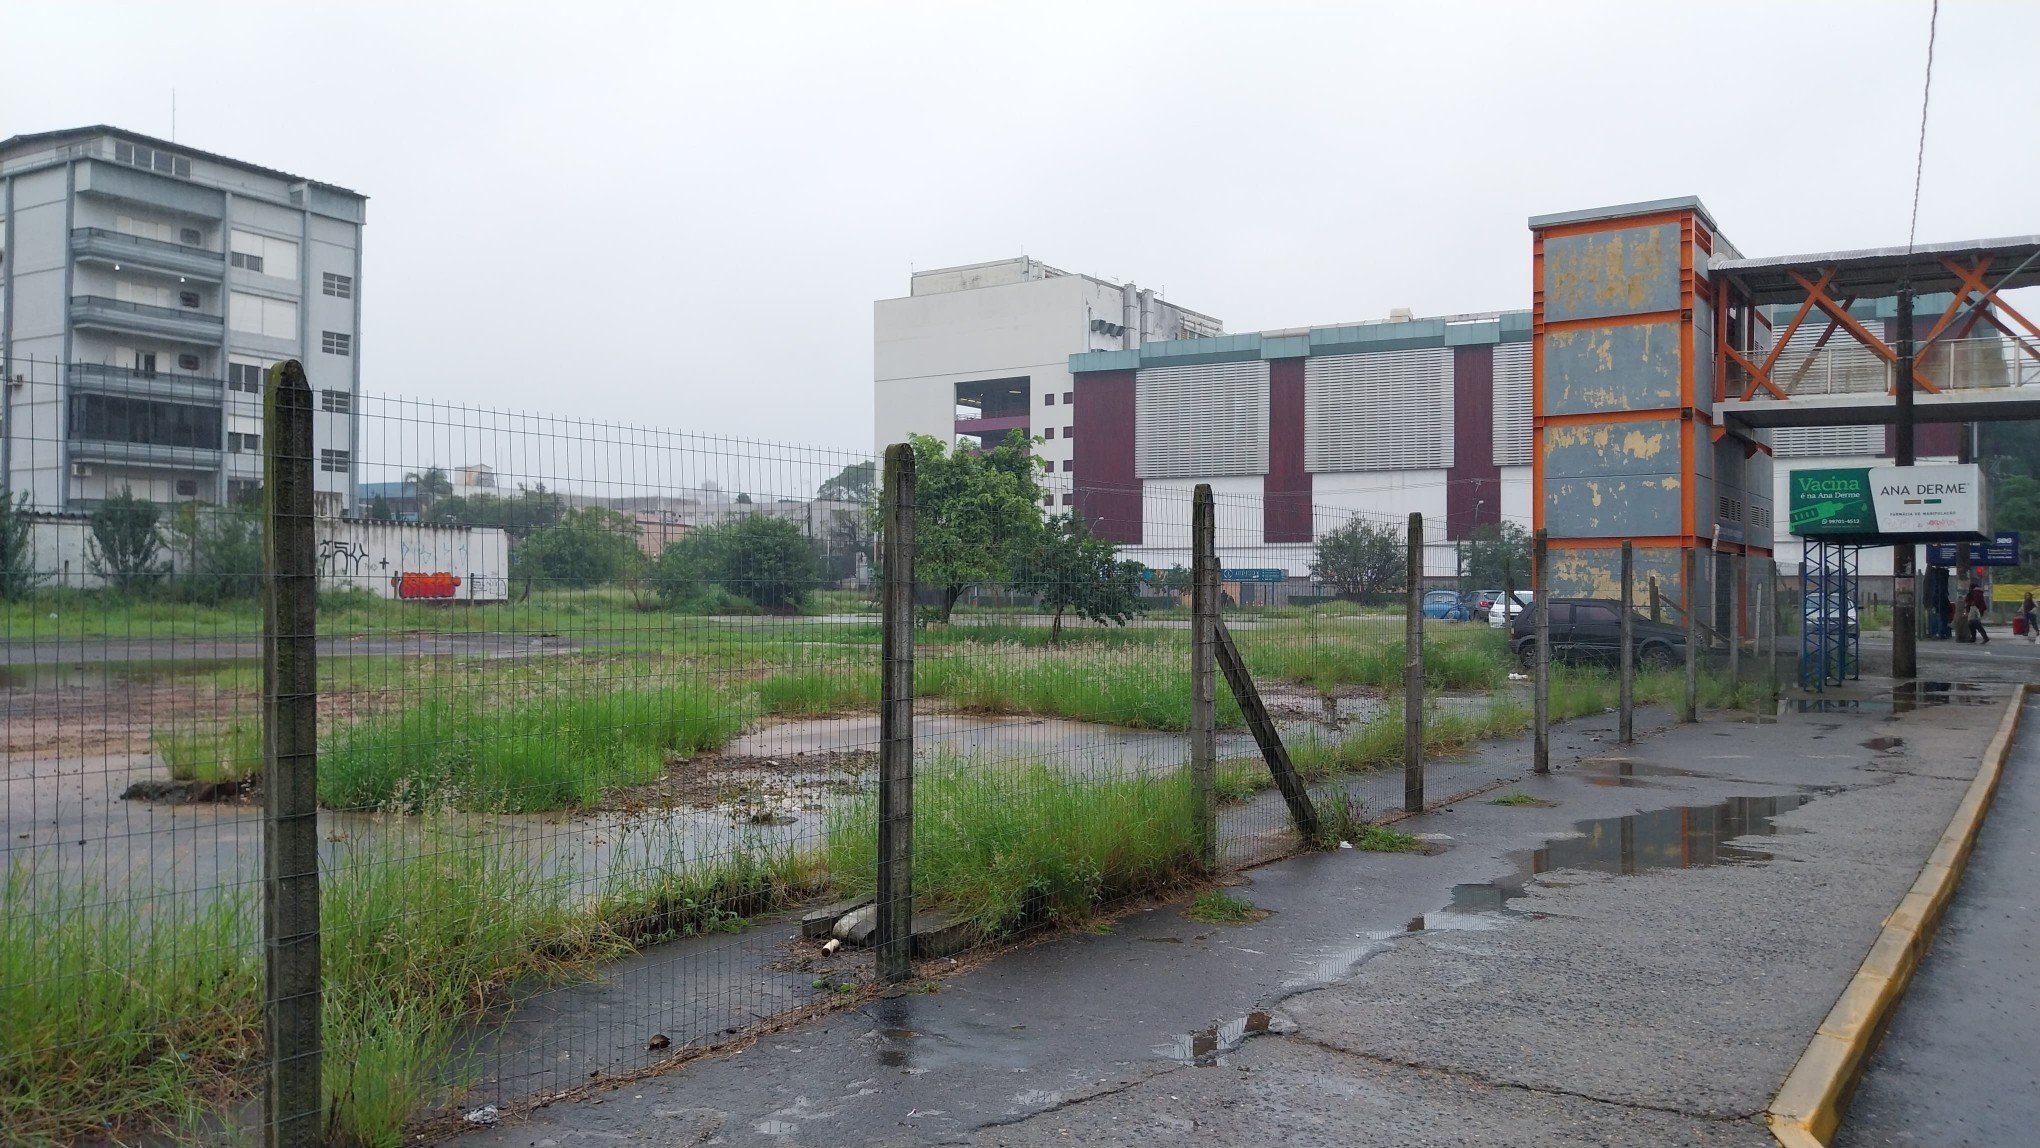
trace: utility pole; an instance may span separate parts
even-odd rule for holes
[[[1914,466],[1915,454],[1913,294],[1909,282],[1902,282],[1897,291],[1896,323],[1897,333],[1895,395],[1896,429],[1896,465],[1903,467]],[[1894,546],[1892,642],[1893,656],[1892,676],[1896,679],[1917,678],[1917,601],[1915,581],[1915,546],[1909,541]]]

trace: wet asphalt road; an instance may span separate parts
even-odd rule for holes
[[[2030,1143],[2040,1125],[2040,950],[2040,754],[2040,700],[2029,700],[2002,780],[1957,893],[1947,909],[1932,945],[1871,1062],[1834,1143],[1839,1148],[1930,1146],[1962,1148]]]
[[[941,988],[829,1014],[746,1048],[470,1134],[464,1144],[532,1146],[637,1142],[761,1144],[1670,1144],[1771,1146],[1761,1113],[1943,829],[2003,708],[1988,691],[1930,693],[1894,707],[1890,694],[1864,691],[1766,724],[1713,719],[1617,751],[1597,718],[1563,727],[1557,775],[1521,778],[1520,746],[1502,745],[1440,770],[1466,780],[1483,769],[1552,806],[1499,807],[1477,798],[1404,824],[1442,839],[1432,856],[1340,852],[1306,855],[1251,871],[1237,891],[1272,915],[1240,927],[1197,924],[1171,905],[1132,914],[1106,932],[1053,937],[942,979]],[[1394,778],[1373,778],[1370,805],[1389,805]],[[606,1023],[626,1034],[635,1017],[611,1012]]]

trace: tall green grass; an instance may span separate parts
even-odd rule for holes
[[[810,665],[774,674],[762,680],[757,687],[760,710],[767,714],[791,716],[814,716],[877,708],[879,699],[879,676],[877,667],[872,665]]]
[[[174,779],[212,783],[243,780],[260,775],[263,767],[263,746],[259,720],[251,717],[229,719],[224,725],[186,726],[155,730],[152,734],[153,744]]]
[[[929,655],[916,660],[916,695],[943,698],[960,708],[979,712],[1040,714],[1125,727],[1175,731],[1189,728],[1191,693],[1186,650],[1181,657],[1107,655],[1028,656],[1014,649],[977,655]],[[1243,726],[1243,719],[1231,694],[1221,686],[1217,700],[1218,722],[1223,727]]]
[[[1353,630],[1320,630],[1315,636],[1245,632],[1236,635],[1251,670],[1259,677],[1292,681],[1329,691],[1342,686],[1363,685],[1388,690],[1402,689],[1406,643],[1400,636],[1390,638],[1383,627]],[[1504,635],[1486,628],[1464,627],[1423,642],[1426,689],[1436,690],[1496,689],[1505,684],[1512,664]]]
[[[922,767],[915,781],[914,862],[917,903],[950,910],[992,936],[1039,923],[1075,923],[1088,917],[1098,904],[1164,886],[1197,871],[1198,837],[1188,771],[1132,776],[1076,776],[1041,767],[1011,768],[952,759]],[[830,814],[825,848],[828,868],[839,888],[850,896],[875,892],[877,798],[865,795]]]
[[[480,697],[425,697],[394,714],[373,717],[336,732],[320,752],[320,801],[331,809],[389,808],[414,811],[442,807],[477,811],[522,812],[591,807],[606,788],[655,781],[663,772],[669,757],[722,748],[746,726],[750,711],[744,701],[712,688],[627,687],[613,692],[546,695],[487,706]]]
[[[203,906],[168,900],[143,912],[92,887],[38,880],[20,863],[5,873],[0,906],[0,1125],[9,1144],[59,1144],[114,1131],[189,1138],[209,1114],[251,1097],[261,1044],[261,979],[254,899],[246,895],[224,896]]]

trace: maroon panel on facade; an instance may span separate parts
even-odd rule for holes
[[[1477,527],[1500,522],[1501,497],[1500,474],[1494,455],[1493,424],[1493,345],[1476,345],[1453,348],[1454,464],[1448,471],[1446,537],[1455,540],[1469,537]]]
[[[1308,543],[1313,541],[1312,480],[1305,464],[1305,390],[1303,358],[1272,359],[1269,364],[1269,470],[1264,480],[1264,540],[1268,543]]]
[[[1143,536],[1143,490],[1135,468],[1135,371],[1123,370],[1075,374],[1072,431],[1080,429],[1072,444],[1074,502],[1077,512],[1097,536],[1119,544],[1141,544]]]
[[[1967,423],[1916,423],[1914,430],[1915,457],[1959,457],[1963,434],[1967,431]],[[1895,458],[1897,453],[1897,427],[1887,423],[1885,431],[1884,457]]]

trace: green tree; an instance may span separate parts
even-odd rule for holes
[[[1194,588],[1194,579],[1190,570],[1181,564],[1176,564],[1165,570],[1154,571],[1152,585],[1157,589],[1173,594],[1189,594]]]
[[[125,486],[120,494],[105,499],[89,519],[88,560],[91,567],[113,589],[123,592],[143,589],[157,581],[167,569],[167,564],[158,559],[163,545],[159,531],[160,508],[153,502],[135,497]]]
[[[520,540],[539,530],[559,524],[567,510],[564,498],[539,484],[528,488],[520,486],[516,494],[507,498],[486,493],[448,497],[436,503],[428,513],[420,516],[422,521],[460,525],[501,527],[512,540]]]
[[[420,520],[425,519],[433,505],[443,498],[453,496],[453,486],[445,471],[437,467],[431,467],[424,470],[408,473],[402,479],[411,492]]]
[[[1025,552],[1042,528],[1036,472],[1039,465],[1024,434],[1016,429],[998,446],[984,451],[963,446],[953,451],[937,438],[915,434],[910,440],[916,459],[916,580],[941,588],[940,622],[948,622],[958,599],[973,584],[1009,579],[1017,556]]]
[[[822,484],[817,493],[817,497],[827,500],[867,503],[872,502],[877,483],[875,462],[870,459],[845,466],[837,475]]]
[[[565,512],[555,525],[537,529],[513,546],[511,554],[512,577],[532,584],[572,588],[586,588],[621,580],[637,569],[642,556],[636,541],[638,527],[628,515],[602,508],[593,507]]]
[[[758,514],[698,529],[666,547],[653,565],[650,577],[659,599],[670,608],[682,608],[694,603],[713,602],[717,587],[768,610],[789,612],[801,609],[823,572],[816,548],[795,523]]]
[[[224,508],[193,502],[178,505],[167,527],[174,549],[187,557],[186,573],[174,581],[178,596],[187,600],[212,603],[260,596],[262,587],[264,559],[261,507],[255,504]]]
[[[1406,574],[1407,553],[1401,532],[1354,516],[1344,525],[1325,534],[1318,543],[1316,557],[1310,568],[1313,577],[1332,587],[1343,597],[1365,598],[1402,589]]]
[[[1145,608],[1140,598],[1143,568],[1138,562],[1119,560],[1111,543],[1092,534],[1074,513],[1049,517],[1018,557],[1012,580],[1016,589],[1037,597],[1045,609],[1053,610],[1051,644],[1059,643],[1064,614],[1068,612],[1101,624],[1108,622],[1123,626]]]
[[[1525,587],[1529,585],[1531,538],[1529,532],[1514,522],[1478,526],[1469,538],[1462,543],[1461,560],[1465,576],[1474,589],[1502,589],[1508,586]]]
[[[371,520],[386,522],[394,520],[393,508],[385,495],[378,493],[371,498],[367,510],[367,515]]]
[[[2018,531],[2021,536],[2021,566],[1995,571],[1999,581],[2026,583],[2040,582],[2040,420],[2008,421],[1984,423],[1979,428],[1979,454],[1989,475],[1990,521],[1993,530]]]
[[[0,601],[17,600],[25,597],[42,581],[42,576],[34,567],[32,524],[29,495],[24,491],[17,501],[0,492]]]

